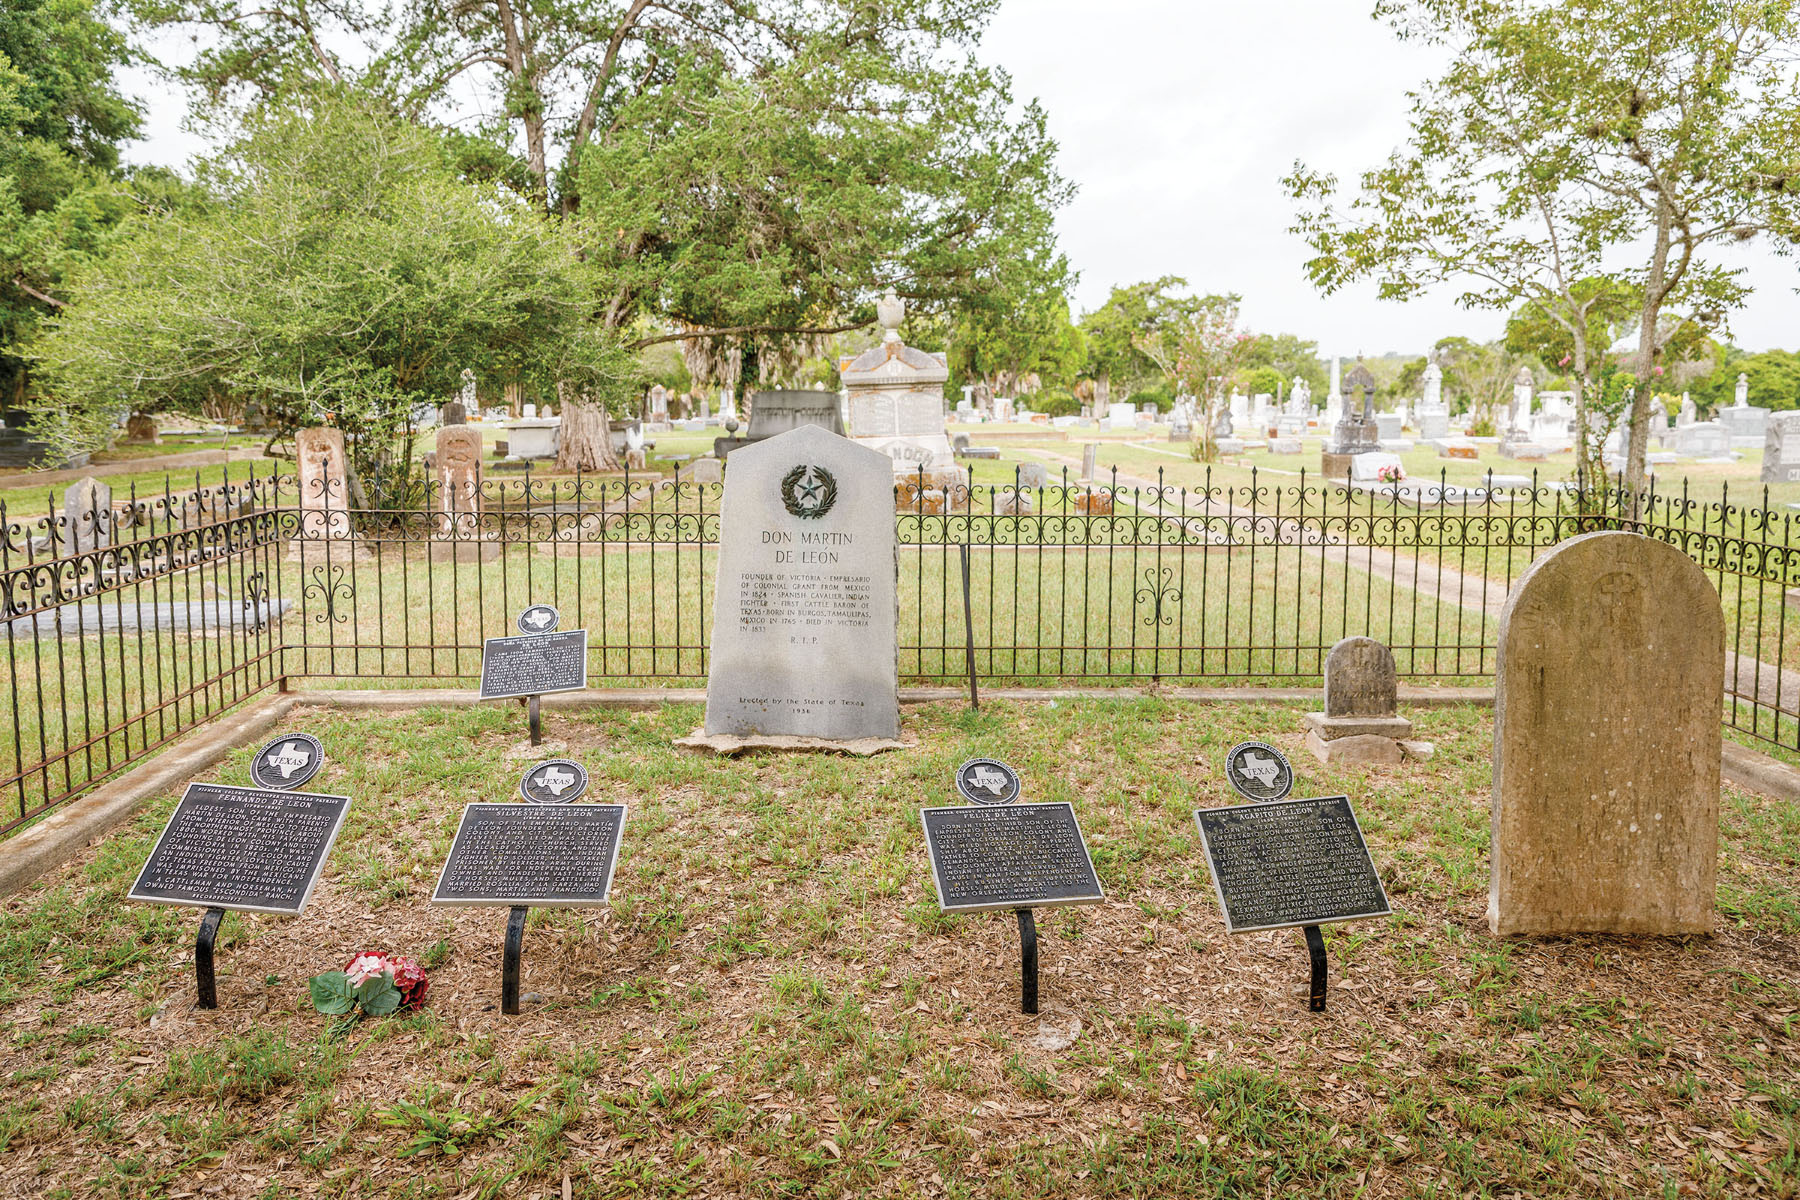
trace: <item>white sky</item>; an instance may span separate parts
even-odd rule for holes
[[[1323,354],[1421,353],[1436,339],[1453,333],[1485,340],[1501,332],[1500,315],[1457,310],[1450,291],[1403,305],[1375,300],[1372,284],[1322,298],[1305,279],[1306,243],[1286,231],[1294,212],[1279,183],[1297,158],[1348,180],[1380,161],[1405,138],[1406,91],[1433,73],[1431,51],[1396,42],[1385,26],[1368,19],[1373,0],[1257,0],[1246,5],[1193,0],[1006,0],[984,43],[983,57],[1012,71],[1017,97],[1041,99],[1060,148],[1059,167],[1080,191],[1057,220],[1061,246],[1081,276],[1074,300],[1079,312],[1102,304],[1112,286],[1170,274],[1184,276],[1199,290],[1240,292],[1245,322],[1258,331],[1295,333],[1318,341]],[[1747,269],[1754,296],[1731,320],[1732,340],[1749,350],[1800,346],[1800,260],[1782,260],[1764,246],[1753,246],[1724,261]],[[180,165],[205,145],[180,127],[186,101],[141,71],[128,77],[128,89],[147,100],[146,139],[126,151],[130,161]]]

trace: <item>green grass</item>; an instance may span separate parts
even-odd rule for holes
[[[254,1178],[253,1195],[558,1197],[709,1194],[760,1196],[1588,1196],[1800,1194],[1800,990],[1792,977],[1800,824],[1786,805],[1728,788],[1722,814],[1719,935],[1706,939],[1493,939],[1485,931],[1490,713],[1456,708],[1412,713],[1438,756],[1393,772],[1324,767],[1297,753],[1300,791],[1351,794],[1397,915],[1329,929],[1332,1003],[1323,1018],[1305,1012],[1303,946],[1293,934],[1225,935],[1190,810],[1230,799],[1217,773],[1227,747],[1252,735],[1297,749],[1300,708],[1119,699],[1050,705],[929,705],[907,712],[910,749],[869,759],[811,756],[700,757],[669,745],[699,721],[698,707],[552,714],[549,732],[592,771],[592,797],[631,806],[610,910],[534,910],[525,939],[524,1013],[498,1014],[500,911],[432,909],[426,901],[463,803],[508,795],[529,758],[516,712],[472,707],[395,715],[295,714],[329,753],[318,787],[356,797],[317,894],[302,917],[231,916],[219,937],[220,1010],[189,1010],[194,912],[125,904],[122,896],[180,789],[0,908],[0,1177],[35,1195],[153,1197]],[[955,764],[983,753],[1017,766],[1032,798],[1075,803],[1109,899],[1102,906],[1041,912],[1043,1022],[1017,1014],[1017,938],[1007,914],[949,917],[936,913],[915,810],[946,801]],[[360,1024],[340,1035],[306,1003],[305,978],[368,946],[426,957],[433,989],[422,1013]],[[236,751],[209,778],[246,781],[247,752]],[[1045,1050],[1040,1031],[1082,1024],[1072,1044]]]

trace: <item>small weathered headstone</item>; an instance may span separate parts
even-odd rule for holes
[[[1325,711],[1306,714],[1307,746],[1322,762],[1399,763],[1404,755],[1398,741],[1412,737],[1412,723],[1397,714],[1397,672],[1391,652],[1385,645],[1369,637],[1356,636],[1340,640],[1327,655],[1324,673]]]
[[[444,427],[454,427],[466,424],[468,417],[467,409],[460,401],[452,400],[442,406],[440,412],[440,425]]]
[[[1043,462],[1024,462],[1017,467],[1016,476],[1018,486],[1024,488],[1039,488],[1049,486],[1050,478],[1048,467]]]
[[[1721,762],[1721,706],[1724,687],[1725,624],[1719,596],[1703,570],[1679,548],[1635,533],[1608,531],[1572,537],[1536,560],[1518,579],[1499,620],[1493,765],[1490,927],[1496,934],[1596,932],[1655,934],[1707,933],[1714,929]]]
[[[111,509],[112,495],[111,488],[92,477],[86,477],[71,485],[64,493],[63,525],[61,531],[61,553],[65,556],[87,553],[112,544],[115,520]]]
[[[794,736],[836,741],[898,737],[896,525],[888,507],[895,481],[889,457],[813,424],[734,450],[726,477],[704,733],[735,737]]]

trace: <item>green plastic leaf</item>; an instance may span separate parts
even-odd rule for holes
[[[339,1016],[347,1014],[353,1010],[356,1000],[346,975],[341,971],[331,971],[312,977],[309,981],[309,991],[316,1010],[325,1015]]]
[[[385,1016],[397,1011],[403,997],[389,973],[384,972],[381,976],[367,980],[357,991],[356,999],[366,1014],[373,1016]]]

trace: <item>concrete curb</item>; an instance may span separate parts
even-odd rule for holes
[[[1777,799],[1800,800],[1800,770],[1733,741],[1725,740],[1722,749],[1721,775],[1727,781],[1751,791]]]
[[[175,786],[197,772],[221,760],[232,749],[254,741],[294,706],[291,697],[276,695],[193,730],[169,750],[49,815],[4,842],[5,853],[0,862],[0,898],[12,893],[61,863],[135,812],[148,799]]]

